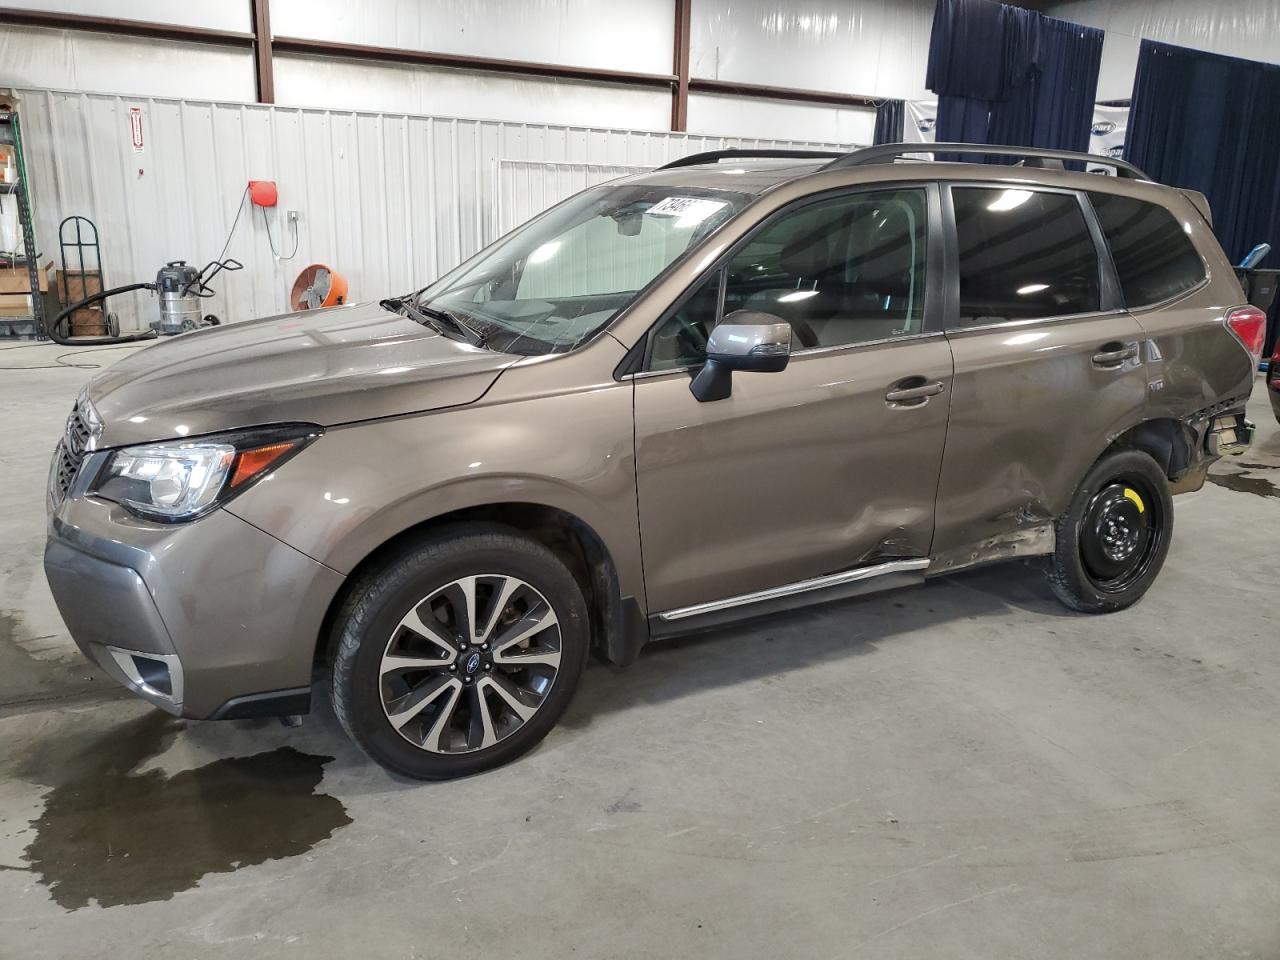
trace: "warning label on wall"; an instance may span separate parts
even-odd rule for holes
[[[144,153],[144,140],[143,113],[141,107],[132,107],[130,110],[130,119],[131,137],[133,152],[139,154]]]

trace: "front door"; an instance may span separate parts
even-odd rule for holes
[[[644,371],[635,376],[635,440],[639,510],[648,608],[652,614],[802,581],[887,558],[927,557],[933,536],[934,504],[947,424],[952,368],[951,352],[938,324],[941,299],[925,283],[930,262],[940,262],[938,234],[928,228],[940,215],[934,188],[915,186],[829,195],[781,210],[748,236],[657,325],[650,335]],[[702,361],[707,333],[721,318],[741,309],[771,313],[792,323],[791,364],[780,373],[734,373],[731,397],[700,403],[689,390],[691,374]]]

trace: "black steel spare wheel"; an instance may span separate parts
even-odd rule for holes
[[[1129,476],[1116,478],[1093,496],[1088,505],[1080,532],[1080,549],[1085,570],[1097,588],[1106,592],[1121,592],[1142,576],[1157,551],[1164,532],[1161,501],[1141,478]]]
[[[1077,489],[1067,512],[1055,522],[1056,543],[1047,574],[1057,597],[1070,608],[1084,612],[1111,612],[1131,605],[1144,594],[1160,570],[1169,547],[1172,530],[1172,502],[1166,477],[1148,453],[1124,448],[1105,455],[1096,462]]]

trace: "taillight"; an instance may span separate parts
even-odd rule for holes
[[[1265,313],[1256,307],[1249,306],[1233,310],[1226,316],[1226,325],[1233,334],[1252,355],[1255,367],[1261,357],[1265,341],[1267,317]]]

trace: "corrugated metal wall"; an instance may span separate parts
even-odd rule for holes
[[[40,245],[45,256],[59,263],[57,235],[61,218],[80,213],[98,223],[107,285],[149,280],[166,260],[183,259],[203,265],[220,253],[248,179],[275,179],[279,186],[279,207],[266,211],[246,204],[228,254],[245,264],[245,271],[219,278],[207,310],[231,322],[286,310],[289,284],[304,265],[328,262],[350,279],[352,299],[370,299],[423,285],[531,215],[588,184],[651,167],[687,153],[723,147],[831,147],[836,145],[793,141],[745,140],[625,130],[157,99],[31,90],[24,91],[21,112]],[[131,307],[117,307],[126,329],[149,321],[154,308],[139,296]],[[299,210],[296,258],[282,262],[272,255],[268,233],[278,253],[289,254],[295,243],[284,212]],[[131,141],[130,110],[142,110],[144,147],[136,152]]]

